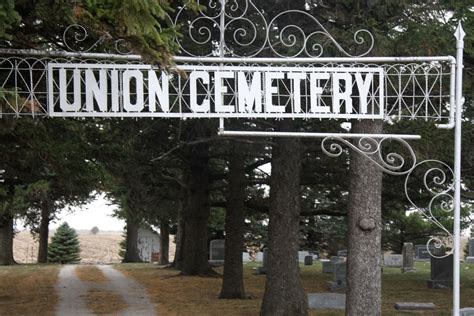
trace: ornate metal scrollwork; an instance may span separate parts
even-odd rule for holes
[[[87,43],[87,39],[91,39],[89,33],[85,27],[79,24],[73,24],[68,26],[63,33],[63,43],[71,52],[84,53],[92,52],[93,50],[98,48],[103,43],[106,41],[112,41],[112,36],[108,33],[103,33],[98,39],[91,43]],[[107,53],[112,53],[124,55],[130,54],[131,52],[128,48],[126,51],[126,41],[123,39],[113,40],[114,44],[114,51],[110,50],[104,52]],[[85,48],[81,46],[85,44]]]
[[[391,137],[376,139],[369,136],[362,137],[357,140],[356,144],[354,144],[349,140],[339,137],[334,137],[332,136],[324,138],[321,144],[321,148],[325,154],[331,157],[338,157],[344,152],[343,147],[338,143],[343,143],[348,147],[363,155],[383,171],[389,174],[396,175],[402,175],[407,174],[413,169],[416,164],[416,156],[411,146],[404,140],[399,138]],[[404,157],[403,154],[395,152],[384,153],[384,145],[389,143],[398,143],[407,152],[409,157],[407,161]]]
[[[442,237],[432,237],[427,243],[427,249],[431,256],[438,258],[445,257],[453,253],[453,236],[450,232],[437,217],[434,211],[445,212],[453,212],[454,208],[454,198],[450,193],[454,188],[454,173],[450,166],[443,162],[436,160],[424,160],[416,165],[407,175],[405,182],[405,193],[407,198],[414,209],[418,211],[428,220],[436,226],[442,231]],[[422,188],[415,191],[420,195],[424,194],[429,196],[427,206],[422,207],[415,203],[410,194],[409,186],[411,177],[417,170],[421,170],[423,184]],[[434,253],[431,249],[437,250],[443,248],[448,250],[443,254]]]
[[[384,172],[389,174],[406,176],[404,187],[406,196],[412,207],[409,211],[418,211],[426,219],[437,227],[441,232],[440,236],[432,236],[427,243],[427,249],[432,257],[441,258],[448,256],[453,253],[453,236],[440,220],[438,212],[452,212],[454,208],[454,199],[450,192],[454,190],[454,172],[448,164],[437,160],[427,160],[417,163],[415,154],[412,148],[405,140],[394,137],[375,139],[368,136],[360,137],[353,143],[347,139],[331,136],[323,139],[321,146],[324,153],[331,157],[338,157],[345,151],[342,144],[362,155]],[[409,156],[406,160],[403,154],[392,150],[385,154],[383,148],[388,141],[398,143]],[[414,178],[422,180],[423,186],[410,192],[409,186]],[[422,197],[418,200],[427,202],[425,207],[419,206],[411,196],[414,191]],[[443,249],[447,252],[432,251]]]
[[[355,32],[353,36],[354,42],[359,47],[363,46],[365,50],[359,54],[351,53],[340,44],[317,19],[307,11],[301,10],[289,10],[282,12],[271,18],[261,9],[257,8],[251,0],[211,1],[207,3],[206,10],[199,11],[197,16],[189,13],[186,6],[180,9],[173,20],[174,26],[179,26],[185,37],[176,39],[181,49],[186,55],[203,57],[218,55],[220,46],[227,56],[238,57],[321,57],[324,52],[324,46],[327,42],[332,44],[343,55],[349,57],[360,57],[368,55],[374,46],[374,37],[368,30],[362,29]],[[288,21],[299,21],[294,23]],[[198,0],[198,5],[202,2]]]

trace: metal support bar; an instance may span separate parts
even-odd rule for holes
[[[375,139],[382,139],[393,138],[409,140],[417,140],[421,139],[421,135],[397,134],[368,134],[346,133],[321,133],[299,132],[275,132],[271,131],[267,132],[261,131],[225,131],[223,130],[218,132],[218,136],[236,136],[259,137],[291,137],[314,138],[325,138],[329,137],[350,139],[359,138],[369,137]]]
[[[456,41],[456,58],[457,62],[456,67],[456,115],[455,138],[455,158],[454,164],[455,184],[454,199],[455,203],[454,208],[454,240],[453,273],[453,315],[459,315],[460,309],[460,253],[461,249],[460,242],[460,224],[461,202],[461,148],[462,126],[462,82],[464,38],[465,33],[460,22],[455,33]]]
[[[22,56],[26,56],[30,57],[34,56],[45,57],[52,57],[75,58],[83,58],[102,59],[125,60],[132,60],[139,61],[143,58],[139,55],[126,55],[118,54],[100,53],[72,52],[52,50],[21,49],[6,49],[0,48],[0,55]]]
[[[362,63],[393,62],[393,63],[402,62],[446,62],[455,63],[456,61],[453,56],[433,56],[411,57],[317,57],[313,58],[303,57],[283,58],[263,57],[241,58],[237,57],[199,57],[175,56],[173,61],[180,63],[196,63],[200,64],[213,63],[253,64],[264,63],[280,64],[283,63],[326,63],[333,62]]]
[[[282,64],[283,63],[317,63],[338,62],[361,63],[366,62],[370,63],[383,62],[444,62],[442,61],[454,63],[457,62],[453,56],[433,56],[411,57],[321,57],[313,58],[305,57],[283,58],[271,58],[257,57],[249,58],[227,57],[198,57],[176,56],[172,59],[178,63],[185,63],[189,62],[206,64],[207,63],[245,63],[249,64],[268,63]],[[91,53],[71,52],[51,50],[19,49],[6,49],[0,48],[0,55],[23,56],[36,56],[53,57],[76,58],[89,58],[106,59],[129,60],[142,60],[141,55],[128,55],[101,53]]]

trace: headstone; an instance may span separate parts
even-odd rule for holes
[[[224,263],[225,247],[225,240],[221,239],[215,239],[217,240],[212,240],[210,243],[210,258],[209,262],[212,264],[218,264],[216,265],[222,264]]]
[[[263,263],[263,266],[259,267],[255,269],[254,274],[258,275],[265,274],[266,274],[266,268],[268,263],[267,260],[267,248],[264,248],[263,251],[262,259]]]
[[[307,251],[298,251],[298,262],[304,263],[303,262],[305,261],[305,257],[311,254]]]
[[[304,264],[305,266],[309,266],[313,265],[313,256],[309,255],[305,257],[304,260]]]
[[[263,267],[266,269],[268,262],[268,248],[264,248],[263,251]]]
[[[402,267],[403,263],[403,258],[401,254],[385,254],[384,257],[384,266],[389,267]]]
[[[466,262],[469,263],[474,263],[474,225],[471,229],[471,235],[468,241],[468,257],[466,257]]]
[[[474,308],[472,307],[466,307],[468,308],[464,308],[460,309],[460,316],[474,316]]]
[[[318,251],[317,251],[312,250],[308,251],[311,256],[312,254],[313,260],[318,260],[320,257],[320,252]]]
[[[347,250],[340,250],[337,252],[337,256],[340,257],[347,257]]]
[[[396,302],[394,306],[396,310],[435,310],[437,306],[433,303],[427,303],[409,302]]]
[[[420,261],[429,261],[431,257],[430,253],[428,250],[428,249],[427,245],[415,245],[415,260]],[[435,248],[432,246],[429,247],[429,248],[431,252],[433,252]]]
[[[256,258],[255,261],[258,262],[263,262],[263,252],[259,252],[256,254]]]
[[[321,259],[322,265],[322,273],[327,274],[332,274],[333,272],[333,264],[331,260],[327,259]]]
[[[334,277],[334,281],[328,283],[331,291],[345,290],[347,285],[346,278],[346,262],[344,261],[339,261],[335,263],[334,263],[333,267],[334,273],[333,272]]]
[[[308,305],[310,309],[345,309],[346,294],[330,293],[313,293],[308,295]]]
[[[250,256],[251,255],[247,252],[243,252],[242,255],[242,261],[245,262],[249,262],[251,261]]]
[[[404,243],[402,251],[403,261],[402,273],[410,272],[414,272],[415,271],[414,262],[415,254],[414,245],[411,243]]]
[[[326,274],[333,274],[334,272],[334,267],[335,263],[340,262],[345,262],[346,260],[346,258],[345,257],[333,256],[329,259],[331,260],[325,259],[323,259],[321,260],[322,264],[322,272]]]
[[[432,257],[431,260],[431,279],[427,281],[429,288],[437,289],[446,288],[452,287],[453,279],[453,254],[442,258]]]

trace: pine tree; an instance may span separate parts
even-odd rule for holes
[[[65,221],[61,226],[59,226],[55,234],[52,238],[52,242],[49,246],[48,253],[48,261],[54,263],[58,263],[63,264],[68,263],[72,263],[80,261],[80,249],[78,237],[75,230],[69,226]]]

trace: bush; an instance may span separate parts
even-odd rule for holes
[[[79,241],[75,230],[71,228],[66,222],[59,226],[55,234],[52,238],[51,243],[48,248],[48,261],[54,263],[62,263],[60,264],[80,262],[80,250]]]
[[[91,229],[91,233],[94,235],[95,235],[99,232],[99,228],[96,226],[95,226]]]

